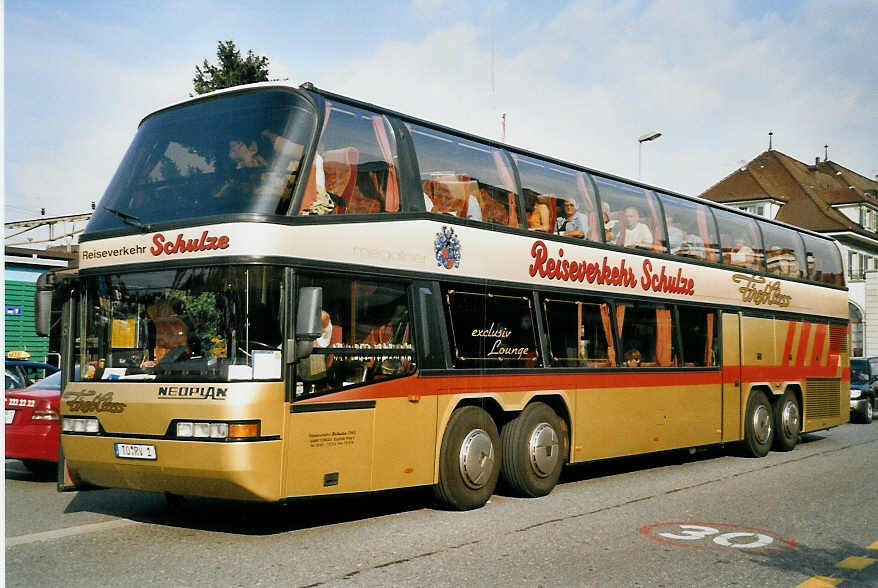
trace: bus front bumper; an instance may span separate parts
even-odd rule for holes
[[[61,434],[65,458],[72,475],[77,481],[98,486],[230,499],[276,501],[280,499],[282,442],[277,440],[227,443],[103,437]],[[131,445],[152,446],[155,451],[155,459],[134,459],[116,457],[116,443]]]

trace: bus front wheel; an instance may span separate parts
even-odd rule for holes
[[[775,405],[774,418],[775,433],[774,448],[780,451],[789,451],[793,449],[798,441],[801,430],[801,426],[799,406],[796,396],[792,391],[788,390],[777,400]]]
[[[438,502],[447,507],[458,510],[469,510],[483,506],[494,492],[499,476],[500,466],[498,452],[500,444],[497,428],[491,416],[481,408],[473,406],[465,406],[454,411],[445,429],[440,452],[438,482],[434,488],[434,495]]]
[[[759,390],[752,391],[748,401],[745,424],[744,445],[748,454],[754,457],[764,457],[769,451],[773,444],[775,432],[772,407],[765,394]]]
[[[561,420],[552,408],[540,401],[529,405],[514,419],[504,425],[501,432],[502,461],[501,474],[505,485],[514,492],[524,497],[539,497],[550,493],[558,481],[565,459],[567,441]]]

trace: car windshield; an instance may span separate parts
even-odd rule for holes
[[[86,279],[84,295],[78,308],[77,359],[82,374],[72,374],[73,381],[113,380],[118,379],[184,382],[246,380],[276,380],[281,378],[281,352],[283,316],[283,269],[269,266],[195,268],[107,275]]]
[[[176,107],[148,117],[142,124],[87,227],[88,232],[123,228],[127,225],[149,230],[149,223],[242,213],[286,214],[298,175],[304,150],[314,134],[316,117],[311,106],[296,94],[284,90],[235,94]]]
[[[31,389],[56,389],[60,390],[61,381],[61,377],[62,373],[58,371],[47,377],[30,386]]]
[[[868,361],[864,360],[854,360],[852,359],[850,363],[851,371],[851,384],[857,383],[860,384],[869,382],[869,368]]]

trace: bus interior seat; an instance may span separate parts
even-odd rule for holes
[[[354,193],[357,189],[357,169],[359,158],[359,151],[353,147],[340,148],[342,149],[328,150],[323,154],[324,164],[324,171],[327,191],[341,198],[345,205],[343,210],[336,206],[334,213],[352,212],[347,207],[354,199]]]

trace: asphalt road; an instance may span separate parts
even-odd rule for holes
[[[181,508],[169,509],[161,495],[115,490],[57,494],[52,480],[38,480],[15,461],[6,462],[6,585],[11,586],[57,585],[72,586],[498,586],[830,586],[815,577],[843,580],[842,586],[878,586],[878,425],[848,425],[805,437],[795,451],[754,459],[738,456],[732,448],[715,449],[693,455],[677,452],[591,464],[568,469],[554,493],[539,499],[520,499],[498,494],[483,509],[462,513],[432,509],[428,491],[418,490],[295,502],[284,506],[247,504],[191,498]]]

